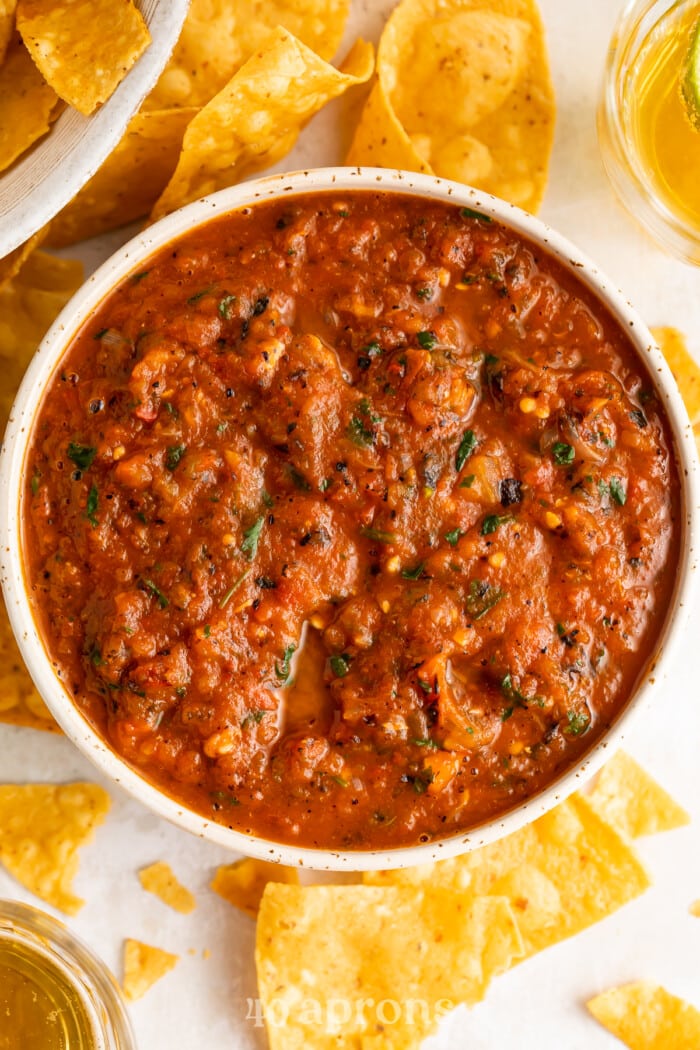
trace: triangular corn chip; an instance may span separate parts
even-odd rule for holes
[[[675,378],[684,401],[693,427],[700,423],[700,366],[689,352],[684,335],[675,327],[663,326],[651,328],[653,337],[657,342]]]

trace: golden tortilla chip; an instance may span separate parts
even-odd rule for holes
[[[165,69],[144,105],[144,110],[161,109],[182,106],[202,107],[218,94],[244,62],[260,47],[270,30],[281,25],[324,59],[330,59],[336,51],[342,37],[350,6],[350,0],[192,0],[179,40]]]
[[[102,823],[110,807],[110,796],[99,786],[87,783],[66,784],[0,785],[0,859],[10,874],[20,883],[47,903],[69,914],[76,914],[85,902],[72,893],[72,884],[78,870],[78,849],[93,838],[95,828]]]
[[[358,40],[340,71],[327,64],[285,30],[279,29],[269,35],[264,48],[249,59],[228,84],[188,125],[177,170],[153,209],[152,218],[156,219],[199,197],[236,183],[246,176],[273,164],[292,148],[301,129],[320,108],[352,86],[368,80],[373,68],[373,47]]]
[[[677,328],[665,326],[651,328],[652,334],[659,346],[675,378],[686,406],[691,423],[694,427],[700,423],[700,366],[689,352],[684,335]]]
[[[700,917],[700,898],[692,903],[689,909],[690,914],[696,917]]]
[[[60,732],[59,728],[35,688],[30,676],[23,663],[8,619],[4,601],[0,596],[0,688],[0,722],[55,732]]]
[[[421,156],[414,146],[394,112],[388,99],[381,81],[377,79],[365,104],[345,162],[351,166],[376,166],[411,171],[432,173],[430,166]]]
[[[150,34],[141,14],[130,0],[18,0],[16,15],[17,27],[27,48],[44,78],[60,97],[87,116],[109,97],[149,44]]]
[[[48,225],[33,234],[28,240],[0,259],[0,290],[12,280],[20,271],[32,253],[44,240],[49,229]]]
[[[472,898],[430,894],[410,887],[345,885],[299,887],[268,883],[258,917],[256,956],[259,991],[266,1016],[271,1050],[335,1050],[339,1048],[400,1048],[417,1046],[421,1039],[436,1028],[440,1016],[459,1003],[473,1004],[483,998],[491,977],[507,969],[521,952],[520,938],[508,902],[496,897]],[[285,1024],[275,1023],[283,1015]]]
[[[645,982],[638,982],[614,988],[595,997],[587,1003],[587,1007],[600,1024],[628,1046],[632,1050],[689,1050],[700,1047],[700,1012],[693,1006],[668,992],[662,987]]]
[[[538,820],[503,839],[462,856],[431,865],[388,872],[369,872],[363,877],[367,884],[425,886],[425,893],[450,894],[458,898],[465,894],[492,894],[510,900],[523,940],[525,957],[575,934],[607,916],[649,887],[649,879],[635,852],[613,827],[600,818],[584,798],[575,795]]]
[[[52,115],[58,100],[56,93],[44,80],[23,44],[18,39],[10,47],[5,60],[0,67],[0,171],[4,170],[49,130]]]
[[[12,38],[15,24],[15,12],[17,0],[0,0],[0,65],[3,61]]]
[[[268,883],[272,882],[299,885],[298,869],[251,858],[247,858],[229,865],[220,866],[217,870],[211,884],[212,889],[230,903],[255,919],[258,914],[261,899]]]
[[[674,829],[689,823],[690,817],[656,781],[640,767],[636,761],[624,752],[620,751],[603,768],[597,779],[594,789],[587,797],[588,802],[601,816],[623,834],[633,838]]]
[[[143,888],[156,896],[164,903],[173,909],[183,914],[190,914],[196,908],[196,901],[194,896],[185,886],[180,883],[167,863],[163,862],[157,862],[139,871],[138,876]]]
[[[195,108],[175,108],[170,110],[142,112],[134,115],[121,142],[94,176],[52,222],[49,239],[51,246],[61,247],[105,232],[147,215],[167,184],[176,167],[185,131],[189,122],[199,111]]]
[[[475,186],[534,211],[543,198],[553,137],[555,108],[541,18],[533,0],[402,0],[390,17],[380,40],[376,69],[385,97],[373,93],[372,106],[363,117],[348,163],[369,164],[381,157],[388,139],[391,164],[396,165],[397,121],[403,128],[414,155],[405,147],[397,152],[402,164]],[[415,153],[422,159],[420,168],[415,164]]]
[[[124,976],[122,986],[126,998],[131,1001],[139,999],[159,980],[174,968],[179,961],[179,956],[133,939],[127,939],[124,944]]]

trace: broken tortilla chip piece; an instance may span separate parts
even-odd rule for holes
[[[0,722],[21,726],[59,732],[59,728],[35,688],[30,676],[23,663],[8,618],[4,601],[0,596],[0,688]]]
[[[17,27],[27,48],[40,72],[57,95],[85,115],[92,113],[98,105],[108,98],[150,43],[150,34],[141,14],[130,0],[18,0],[16,15]]]
[[[624,1043],[632,1050],[689,1050],[700,1046],[700,1011],[685,1001],[671,994],[662,987],[646,982],[637,982],[608,990],[587,1002],[587,1007],[599,1023]]]
[[[620,750],[603,768],[587,800],[600,815],[623,834],[633,838],[674,829],[689,823],[690,818],[686,811],[630,756]]]
[[[229,865],[219,866],[210,885],[212,889],[231,904],[255,919],[258,914],[261,899],[268,883],[273,882],[295,885],[299,885],[299,876],[296,868],[250,858],[246,858]]]
[[[123,966],[124,974],[122,986],[126,998],[131,1001],[140,999],[159,980],[174,968],[179,961],[179,956],[133,939],[127,939],[124,944],[124,957]]]
[[[350,1047],[416,1047],[424,1036],[435,1029],[441,1015],[460,1003],[472,1004],[482,999],[492,977],[508,968],[521,952],[520,938],[508,901],[494,897],[474,898],[437,897],[411,887],[350,885],[299,887],[270,883],[265,890],[258,918],[256,956],[259,990],[267,1022],[271,1050]],[[313,945],[313,966],[308,962]],[[284,1016],[283,1026],[274,1022]]]
[[[674,327],[664,326],[662,327],[653,327],[651,331],[663,354],[673,374],[687,409],[691,423],[694,427],[700,424],[700,366],[689,352],[684,335]]]
[[[180,883],[167,863],[163,862],[157,862],[139,871],[138,876],[143,888],[156,896],[164,903],[173,909],[183,914],[189,914],[195,909],[196,905],[195,897],[185,886]]]
[[[49,244],[58,248],[97,235],[147,215],[170,179],[176,167],[185,131],[189,122],[199,111],[195,108],[176,108],[163,111],[140,112],[133,117],[121,141],[99,170],[51,223]]]
[[[110,807],[110,796],[99,786],[87,783],[75,783],[66,785],[38,784],[0,786],[0,859],[9,873],[20,883],[47,903],[69,914],[75,914],[85,902],[72,893],[72,884],[78,870],[78,850],[93,837],[95,828],[102,823]]]
[[[613,827],[601,819],[585,799],[575,795],[531,824],[500,840],[457,858],[446,860],[430,866],[364,874],[364,883],[387,885],[424,885],[426,893],[462,895],[467,894],[493,894],[510,900],[523,940],[526,957],[577,933],[610,914],[649,887],[649,879],[635,852]]]
[[[0,67],[0,171],[4,170],[49,130],[52,116],[58,100],[56,93],[44,80],[23,44],[18,40],[10,45],[5,61]]]
[[[228,84],[188,125],[176,171],[153,209],[152,218],[156,219],[197,198],[238,182],[244,177],[273,164],[291,149],[303,127],[320,108],[352,86],[367,81],[373,70],[373,47],[362,41],[357,42],[340,70],[329,65],[285,30],[278,29],[266,38],[265,46],[245,63]]]
[[[279,26],[287,30],[324,59],[330,59],[337,49],[343,34],[350,7],[350,0],[192,0],[180,37],[167,64],[154,89],[144,103],[144,110],[163,109],[182,106],[203,107],[224,87],[234,74],[262,44],[269,31]]]

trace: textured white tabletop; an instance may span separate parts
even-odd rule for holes
[[[670,682],[628,740],[628,748],[693,815],[691,826],[641,841],[639,849],[655,883],[645,895],[588,931],[539,955],[494,981],[485,1001],[467,1014],[462,1008],[444,1020],[440,1033],[425,1045],[432,1049],[495,1050],[507,1044],[520,1050],[610,1050],[621,1046],[589,1017],[582,1004],[590,996],[614,984],[641,978],[655,981],[700,1006],[700,920],[688,914],[689,903],[700,897],[700,684],[700,608],[696,610]],[[80,916],[69,922],[119,975],[122,938],[132,936],[182,955],[178,967],[130,1009],[138,1041],[142,1050],[263,1050],[265,1034],[246,1018],[246,999],[255,995],[254,924],[207,889],[214,866],[233,858],[158,820],[134,801],[112,788],[113,810],[84,855],[75,890],[88,901]],[[580,245],[614,280],[650,324],[675,324],[687,334],[692,352],[700,359],[700,272],[664,256],[641,232],[614,199],[602,169],[596,141],[595,110],[607,44],[623,0],[541,0],[558,103],[558,122],[548,190],[541,216]],[[100,779],[87,761],[64,739],[0,725],[0,781]],[[341,159],[345,100],[319,115],[278,170],[335,163]],[[180,916],[140,889],[136,869],[157,859],[168,860],[180,878],[197,894],[198,908],[189,916]],[[375,41],[394,0],[354,0],[347,41],[359,33]],[[92,266],[124,238],[113,235],[83,247],[79,254]],[[0,896],[31,899],[0,869]]]

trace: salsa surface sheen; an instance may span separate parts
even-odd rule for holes
[[[300,846],[366,849],[410,844],[466,830],[529,797],[577,760],[620,712],[652,654],[674,583],[679,541],[679,485],[667,422],[648,375],[625,334],[595,298],[554,260],[504,227],[467,209],[394,194],[353,192],[302,196],[257,205],[212,222],[170,245],[110,294],[69,348],[38,413],[26,471],[24,556],[34,610],[51,659],[80,709],[118,753],[166,792],[222,824]]]

